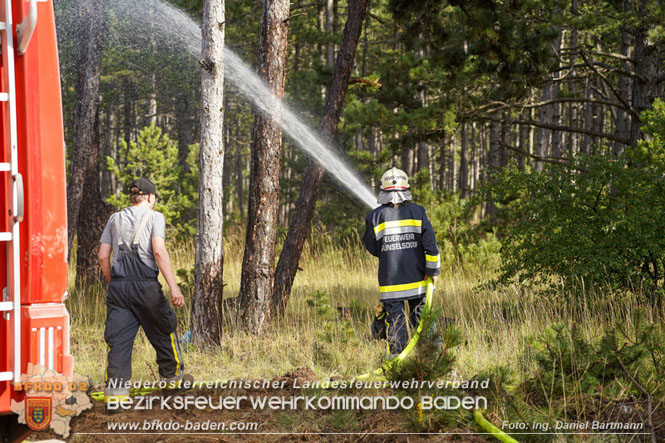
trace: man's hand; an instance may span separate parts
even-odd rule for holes
[[[429,275],[425,277],[425,282],[426,282],[428,278],[432,279],[432,282],[433,286],[436,286],[436,281],[438,276],[429,276]]]
[[[174,306],[180,308],[184,306],[184,297],[179,288],[176,284],[175,286],[171,288],[171,301]]]
[[[166,249],[164,239],[160,237],[152,237],[152,243],[153,253],[155,257],[155,260],[171,291],[171,301],[174,306],[179,308],[184,305],[184,298],[177,284],[174,272],[173,271],[169,255]]]

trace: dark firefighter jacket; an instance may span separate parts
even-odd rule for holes
[[[440,256],[433,229],[423,207],[414,203],[408,202],[396,208],[384,204],[370,212],[366,219],[366,228],[363,237],[363,243],[368,251],[379,258],[379,267],[378,276],[381,300],[404,300],[424,296],[426,291],[425,275],[436,276],[440,274]]]

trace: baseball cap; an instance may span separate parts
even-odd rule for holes
[[[133,188],[138,188],[138,192],[135,192],[141,195],[145,195],[154,194],[158,196],[156,192],[156,186],[148,179],[143,177],[135,180],[129,187],[130,193]]]

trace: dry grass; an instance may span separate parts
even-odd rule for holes
[[[183,350],[187,370],[200,380],[235,378],[261,378],[281,375],[303,366],[311,367],[321,377],[355,375],[376,367],[383,356],[384,344],[370,339],[369,332],[374,306],[377,302],[376,260],[362,249],[359,239],[338,244],[329,237],[320,237],[306,245],[286,317],[276,322],[265,336],[255,337],[236,331],[229,319],[223,346],[217,350],[204,352],[191,346]],[[636,303],[633,297],[613,297],[600,293],[589,294],[584,304],[568,303],[560,296],[565,287],[550,299],[534,295],[524,288],[515,286],[498,289],[477,289],[491,274],[491,270],[484,270],[483,275],[474,275],[447,268],[440,277],[435,295],[435,303],[446,317],[454,318],[466,341],[459,350],[457,372],[468,378],[490,366],[503,365],[519,373],[523,368],[517,357],[524,351],[528,337],[537,334],[555,321],[577,322],[589,337],[595,336],[605,327],[619,321],[628,321]],[[77,293],[73,289],[68,305],[72,318],[72,352],[75,357],[75,372],[90,376],[94,383],[102,384],[105,365],[105,350],[103,335],[105,311],[103,285],[93,285],[85,291]],[[234,296],[238,294],[242,253],[242,235],[232,235],[225,242],[225,297]],[[133,360],[134,378],[154,380],[157,376],[154,351],[141,331],[135,343]],[[313,294],[322,291],[328,293],[331,307],[351,306],[353,314],[349,322],[334,314],[323,318],[308,303]],[[192,244],[170,247],[175,268],[192,268],[194,255]],[[181,335],[189,322],[189,307],[178,311]],[[663,313],[650,312],[653,317],[663,318]]]

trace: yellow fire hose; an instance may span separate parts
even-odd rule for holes
[[[519,442],[484,418],[480,409],[475,409],[473,413],[475,419],[479,426],[483,429],[489,433],[498,440],[504,443],[517,443]]]
[[[425,303],[417,329],[405,348],[398,356],[391,360],[386,362],[379,368],[373,371],[357,376],[355,380],[363,380],[372,377],[384,377],[385,371],[394,365],[402,362],[414,349],[423,330],[425,320],[431,312],[434,287],[432,278],[427,276],[427,289]],[[482,416],[482,412],[477,408],[473,413],[475,419],[479,426],[498,440],[504,443],[518,443],[516,440],[495,426]],[[149,387],[151,388],[138,388],[130,390],[130,395],[145,395],[156,391],[160,388]],[[92,399],[99,401],[104,401],[104,391],[93,392],[88,394]],[[202,382],[193,382],[192,387],[202,386]]]
[[[360,375],[355,378],[358,380],[363,380],[374,376],[378,377],[382,377],[386,370],[395,365],[403,361],[412,351],[415,347],[422,332],[424,326],[424,322],[431,312],[432,303],[434,288],[433,279],[428,276],[426,280],[427,284],[426,298],[419,324],[415,333],[407,344],[403,351],[399,355],[393,359],[384,363],[381,367],[373,371]]]
[[[370,377],[374,375],[378,376],[382,376],[384,369],[389,365],[393,365],[402,361],[409,355],[415,346],[422,331],[424,319],[430,313],[434,289],[433,281],[431,277],[427,277],[427,293],[422,315],[416,332],[402,352],[394,359],[386,363],[380,368],[368,373],[356,377],[357,380],[362,380]],[[135,388],[130,390],[130,395],[145,395],[160,389],[152,386],[147,388]],[[98,391],[87,394],[93,399],[100,401],[104,400],[104,391]],[[200,386],[201,382],[194,382],[192,387]]]

